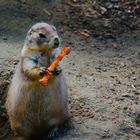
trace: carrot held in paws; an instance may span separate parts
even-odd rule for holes
[[[52,75],[52,73],[56,68],[59,63],[63,58],[64,56],[69,54],[71,50],[69,47],[64,47],[61,52],[53,62],[47,69],[47,73],[43,76],[43,78],[39,80],[39,82],[42,86],[46,86],[48,82],[48,80]]]

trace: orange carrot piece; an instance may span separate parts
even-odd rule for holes
[[[39,82],[42,86],[46,86],[50,77],[52,76],[52,71],[54,71],[59,63],[63,58],[64,56],[69,54],[71,50],[69,47],[64,47],[61,52],[58,56],[48,68],[48,72],[44,75],[42,79],[39,80]]]

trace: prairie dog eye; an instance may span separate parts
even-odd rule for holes
[[[39,32],[39,37],[42,38],[46,38],[46,36],[44,34],[40,33]]]

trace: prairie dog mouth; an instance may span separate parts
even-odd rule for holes
[[[60,40],[58,36],[53,36],[55,37],[52,37],[49,43],[49,45],[52,49],[56,49],[56,48],[60,47]]]

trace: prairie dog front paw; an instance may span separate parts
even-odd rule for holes
[[[39,75],[41,76],[45,76],[43,75],[47,73],[47,68],[45,67],[40,67],[39,70]]]

